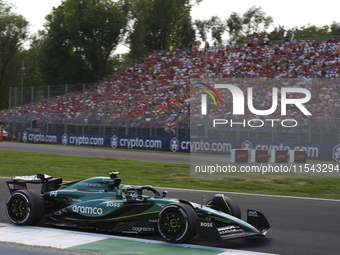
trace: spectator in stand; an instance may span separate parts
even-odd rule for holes
[[[195,53],[196,51],[196,45],[193,41],[192,46],[192,52]]]
[[[192,40],[189,44],[189,50],[191,53],[192,50],[193,44]]]
[[[196,48],[198,52],[200,49],[201,42],[199,41],[196,42]]]
[[[245,35],[244,40],[244,48],[247,48],[248,46],[248,39]]]
[[[262,36],[260,39],[260,45],[262,48],[265,44],[264,43],[264,38]]]
[[[206,51],[210,49],[209,42],[207,40],[205,43],[205,47],[204,47]]]
[[[270,40],[269,39],[266,34],[264,38],[263,37],[264,45],[269,45]]]
[[[247,41],[248,43],[248,47],[252,47],[253,45],[253,37],[251,36],[252,37],[248,37]]]
[[[198,54],[193,54],[189,51],[156,51],[151,53],[144,59],[121,71],[105,82],[98,84],[92,89],[85,91],[85,99],[82,93],[71,93],[67,95],[52,97],[47,105],[47,100],[36,102],[32,105],[24,105],[23,112],[32,119],[49,121],[51,123],[59,123],[66,116],[69,123],[81,124],[80,117],[87,124],[95,123],[96,119],[110,123],[125,123],[125,116],[129,114],[134,125],[142,125],[145,121],[144,115],[151,115],[156,119],[160,120],[160,116],[170,115],[179,112],[183,117],[188,115],[190,106],[188,78],[214,78],[217,83],[219,78],[252,78],[260,84],[264,83],[269,78],[302,78],[302,82],[312,77],[317,78],[326,77],[322,82],[314,81],[313,86],[313,95],[317,95],[309,106],[314,118],[327,114],[328,117],[339,117],[340,111],[340,83],[335,86],[331,81],[335,78],[339,78],[340,72],[339,41],[334,38],[327,40],[296,41],[288,46],[284,43],[254,47],[243,47],[232,49],[225,48],[211,49],[206,41],[205,51]],[[20,116],[20,109],[16,108],[0,112],[0,118],[12,118]],[[264,92],[264,98],[271,99],[271,87],[264,84],[259,87],[257,93]],[[259,109],[267,106],[260,101],[253,103],[259,105]],[[311,86],[306,82],[299,84],[293,86]],[[292,110],[289,114],[296,114]]]
[[[256,48],[258,44],[258,38],[255,36],[253,36],[253,47]]]
[[[285,43],[285,45],[289,45],[290,43],[290,37],[288,33],[286,33],[286,35],[284,39]]]
[[[230,42],[231,48],[234,49],[236,45],[236,43],[235,39],[232,39]]]

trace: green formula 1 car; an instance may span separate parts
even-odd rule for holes
[[[32,225],[42,220],[45,224],[86,229],[93,229],[121,233],[149,234],[158,233],[169,242],[186,242],[195,236],[213,239],[227,239],[251,236],[265,236],[270,227],[268,222],[263,214],[255,210],[247,210],[247,222],[241,220],[241,213],[238,205],[230,198],[222,194],[217,194],[204,205],[199,204],[176,198],[166,198],[166,191],[161,194],[151,186],[125,186],[121,187],[121,179],[117,177],[118,172],[111,172],[109,177],[96,177],[70,183],[63,184],[61,178],[56,178],[43,174],[27,176],[14,176],[11,181],[6,182],[11,193],[6,204],[6,213],[11,222],[18,225]],[[41,194],[27,188],[27,183],[42,183]]]

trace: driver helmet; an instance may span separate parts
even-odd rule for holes
[[[126,196],[137,197],[138,195],[138,193],[134,190],[126,190],[129,189],[134,188],[130,185],[124,185],[122,188],[122,192],[125,196],[128,195]]]

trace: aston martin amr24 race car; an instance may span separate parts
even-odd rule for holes
[[[199,204],[182,199],[166,198],[167,191],[161,194],[151,186],[125,186],[121,187],[121,179],[117,177],[118,172],[111,172],[109,177],[96,177],[64,184],[61,178],[56,178],[43,174],[27,176],[14,176],[11,181],[6,182],[11,193],[6,204],[6,213],[11,222],[18,225],[33,225],[42,220],[45,224],[86,229],[93,229],[121,233],[149,234],[158,233],[169,242],[186,242],[195,236],[213,239],[229,239],[250,236],[265,236],[270,228],[268,221],[263,214],[255,210],[247,210],[247,222],[241,220],[241,211],[236,202],[223,194],[217,194],[204,205]],[[41,183],[41,194],[27,188],[27,183]]]

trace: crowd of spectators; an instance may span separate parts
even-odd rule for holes
[[[241,45],[233,43],[225,47],[211,48],[207,45],[192,43],[189,48],[184,49],[182,45],[175,47],[171,44],[168,50],[160,51],[155,51],[131,66],[115,74],[107,80],[96,85],[91,90],[86,90],[83,98],[83,92],[79,91],[59,96],[25,105],[22,110],[25,116],[30,115],[32,119],[47,119],[51,122],[68,121],[68,123],[87,124],[103,122],[106,124],[117,123],[123,124],[127,115],[131,125],[143,125],[146,117],[162,122],[166,116],[175,116],[179,115],[183,125],[189,125],[188,117],[193,98],[190,99],[190,79],[211,79],[211,84],[227,79],[244,89],[251,84],[257,89],[254,93],[262,93],[261,96],[254,97],[254,106],[260,109],[266,109],[271,106],[272,86],[278,87],[276,83],[284,78],[295,81],[288,86],[304,87],[310,90],[312,94],[312,100],[305,106],[313,115],[313,119],[324,118],[340,118],[340,96],[338,92],[340,88],[340,41],[332,38],[326,40],[284,41],[278,44],[272,44],[264,38],[257,40],[249,38]],[[15,115],[19,117],[21,113],[21,107],[0,111],[0,119]],[[230,95],[225,94],[223,99],[226,106],[223,110],[226,115],[230,114],[232,105]],[[288,116],[301,117],[301,112],[295,109],[288,109]]]

